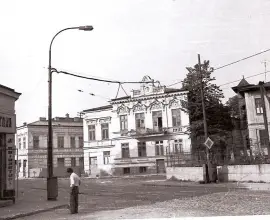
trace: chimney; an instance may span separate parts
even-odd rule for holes
[[[25,122],[24,121],[23,126],[26,126],[28,124]]]
[[[69,118],[69,114],[67,112],[66,117],[67,118]]]
[[[39,120],[42,121],[46,121],[46,117],[40,117]]]

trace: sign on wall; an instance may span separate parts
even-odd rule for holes
[[[14,159],[15,155],[15,149],[14,134],[6,134],[6,190],[14,190],[15,186],[14,188],[15,171],[14,166],[15,168],[15,163]]]

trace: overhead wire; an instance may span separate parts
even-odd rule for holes
[[[267,52],[270,51],[270,49],[268,49],[263,51],[262,51],[249,56],[243,58],[233,62],[226,64],[216,68],[214,68],[214,71],[221,69],[226,67],[240,62],[251,58],[262,54]],[[183,80],[180,81],[169,85],[167,87],[173,86],[183,82]],[[267,71],[263,73],[257,74],[258,75],[261,75],[266,73],[266,72],[270,72],[268,71]],[[237,81],[229,82],[227,83],[229,84],[234,82],[238,82],[238,79]],[[254,76],[245,77],[248,78],[252,78],[250,77],[256,76],[256,75],[252,75]]]
[[[52,67],[52,72],[61,73],[63,74],[72,76],[85,79],[97,81],[102,82],[121,84],[138,84],[142,83],[142,82],[142,81],[124,81],[110,80],[102,79],[95,77],[88,77],[77,74],[71,73],[64,71],[58,71],[57,69],[53,68]],[[155,81],[153,80],[149,81],[147,81],[143,82],[143,83],[155,83]]]

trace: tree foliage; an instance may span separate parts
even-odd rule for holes
[[[215,78],[211,76],[213,69],[210,65],[210,61],[204,61],[201,65],[201,75],[199,69],[199,65],[197,64],[193,67],[187,67],[188,72],[185,79],[183,81],[183,88],[188,91],[188,98],[186,106],[186,110],[189,114],[190,120],[190,133],[192,138],[200,136],[204,136],[203,113],[202,109],[201,88],[201,84],[203,87],[204,96],[206,115],[206,119],[208,127],[208,135],[212,137],[212,139],[219,140],[225,140],[227,135],[227,131],[231,131],[232,125],[230,117],[229,110],[228,106],[222,104],[221,100],[224,96],[222,90],[214,82]]]

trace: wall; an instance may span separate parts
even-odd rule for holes
[[[179,180],[194,181],[202,181],[203,179],[203,168],[201,167],[167,167],[166,170],[166,178],[169,179],[173,177]]]
[[[218,169],[218,178],[220,182],[236,181],[245,182],[249,181],[258,182],[262,181],[263,182],[270,182],[270,164],[261,164],[259,165],[245,165],[223,166],[219,166]],[[166,170],[166,175],[167,179],[169,179],[173,176],[179,180],[185,180],[198,181],[203,180],[203,168],[201,167],[167,167]]]
[[[46,178],[47,176],[47,168],[32,168],[34,169],[29,169],[29,177],[32,178]],[[65,171],[67,171],[67,168],[63,167],[57,167],[53,169],[53,172],[54,176],[59,177],[69,177],[69,174]],[[73,171],[80,176],[83,172],[81,168],[77,167],[75,167],[74,169],[73,167]]]

